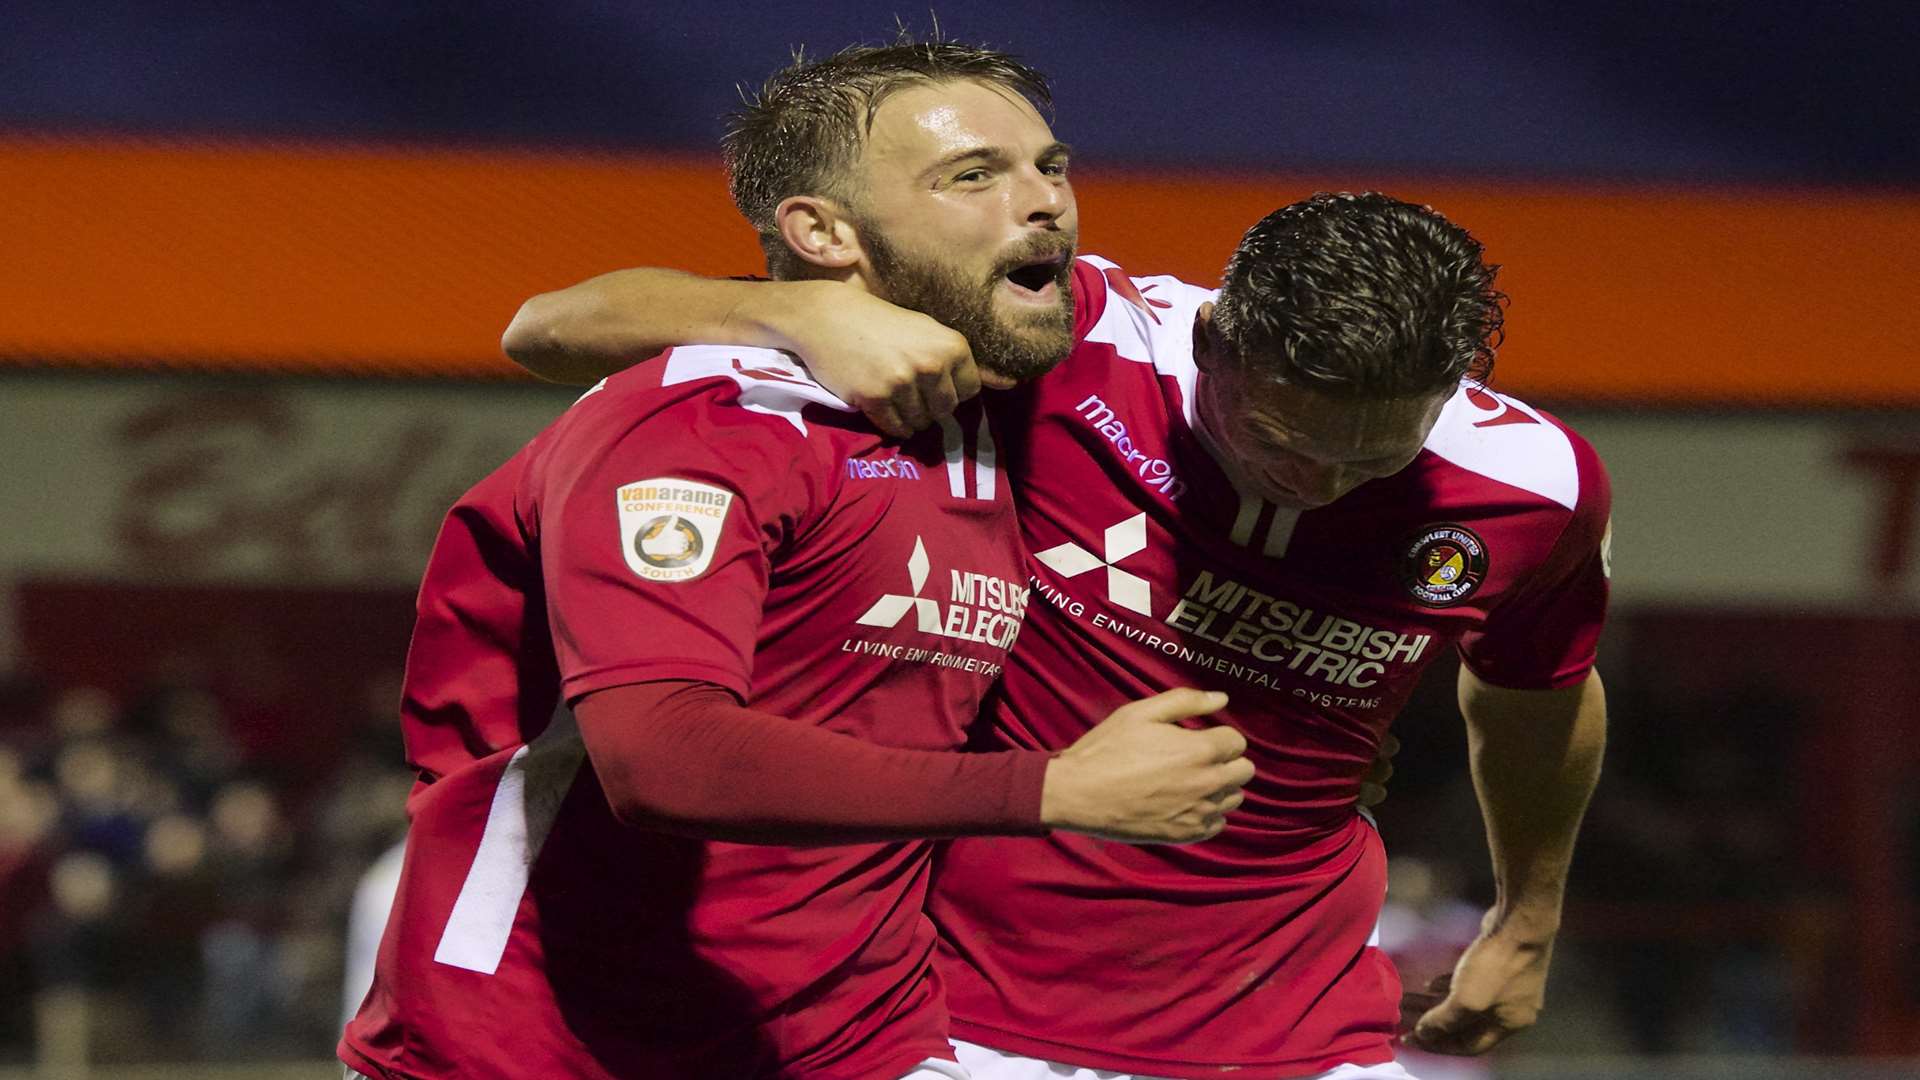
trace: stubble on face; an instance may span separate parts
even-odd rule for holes
[[[937,257],[906,253],[870,221],[862,231],[877,282],[884,290],[884,298],[898,306],[922,312],[966,337],[977,364],[995,375],[1023,383],[1047,373],[1065,357],[1073,346],[1072,258],[1076,237],[1070,232],[1041,233],[1003,253],[986,278]],[[994,299],[1008,271],[1054,256],[1061,260],[1054,280],[1060,294],[1057,304],[1004,314],[997,310]]]

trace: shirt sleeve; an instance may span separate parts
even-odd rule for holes
[[[1512,689],[1561,689],[1579,684],[1593,668],[1608,603],[1611,490],[1605,467],[1588,443],[1570,430],[1580,485],[1576,505],[1544,562],[1526,583],[1492,610],[1483,626],[1463,636],[1459,648],[1464,663],[1487,684]]]
[[[775,844],[859,843],[972,835],[1041,834],[1040,804],[1048,753],[1039,750],[980,753],[894,749],[744,707],[726,690],[708,683],[669,680],[616,687],[586,696],[574,709],[596,774],[615,815],[629,825],[713,840]]]
[[[606,415],[578,426],[553,448],[538,489],[538,542],[549,620],[565,698],[570,702],[599,688],[654,679],[689,679],[715,683],[745,698],[751,695],[752,663],[773,557],[804,524],[818,495],[807,481],[804,463],[814,456],[803,435],[781,419],[751,412],[702,391],[633,417]]]

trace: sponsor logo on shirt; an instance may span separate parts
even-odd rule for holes
[[[700,576],[710,564],[725,521],[736,496],[731,491],[713,485],[674,478],[656,478],[623,485],[616,489],[622,554],[631,571],[646,580],[660,582],[686,581]]]
[[[1488,560],[1485,544],[1475,532],[1461,525],[1447,523],[1429,526],[1411,539],[1402,549],[1401,574],[1410,595],[1421,604],[1437,608],[1455,605],[1476,591],[1487,574]]]
[[[1291,694],[1319,707],[1375,710],[1383,703],[1380,696],[1363,696],[1397,665],[1418,665],[1431,644],[1433,635],[1371,626],[1276,597],[1202,569],[1164,621],[1138,624],[1096,609],[1090,616],[1085,603],[1035,577],[1031,584],[1044,600],[1076,619],[1167,656],[1241,681],[1252,687]],[[1300,677],[1327,685],[1326,691],[1292,684]]]
[[[1152,617],[1150,584],[1147,580],[1119,567],[1119,562],[1146,549],[1146,514],[1142,512],[1107,528],[1103,540],[1104,555],[1097,556],[1074,543],[1067,542],[1037,553],[1034,558],[1065,578],[1072,578],[1095,569],[1104,568],[1107,597],[1113,603],[1146,616]]]
[[[1018,634],[1031,591],[1027,587],[990,575],[958,569],[949,570],[946,602],[923,595],[930,577],[930,563],[922,537],[917,536],[907,566],[910,594],[884,594],[855,622],[868,627],[895,628],[912,612],[914,629],[920,633],[940,638],[981,643],[1004,650],[1011,647]],[[850,651],[868,651],[844,646]]]
[[[1234,580],[1201,569],[1165,621],[1170,626],[1231,651],[1336,686],[1364,689],[1374,686],[1393,663],[1417,664],[1431,642],[1431,634],[1411,634],[1367,625],[1267,594]]]
[[[848,458],[845,462],[849,479],[920,479],[921,473],[918,465],[913,460],[894,457],[868,459]]]
[[[1157,622],[1135,623],[1106,611],[1092,610],[1065,587],[1033,577],[1029,582],[1042,598],[1072,617],[1156,651],[1261,687],[1273,688],[1281,671],[1350,691],[1365,691],[1377,685],[1393,665],[1418,665],[1432,641],[1432,634],[1408,633],[1365,624],[1269,594],[1204,568],[1189,582],[1169,613]],[[1105,529],[1103,555],[1096,555],[1070,541],[1034,554],[1035,560],[1066,580],[1104,569],[1106,599],[1113,605],[1153,618],[1150,581],[1116,565],[1147,547],[1146,515],[1142,512]],[[1380,699],[1295,688],[1293,693],[1326,706],[1375,708]]]
[[[1171,464],[1164,458],[1150,456],[1137,446],[1125,423],[1099,395],[1090,395],[1075,407],[1076,413],[1084,418],[1096,431],[1110,442],[1121,456],[1124,464],[1138,475],[1149,487],[1166,495],[1169,500],[1177,500],[1187,489],[1187,485],[1175,476]]]
[[[1519,424],[1539,424],[1540,421],[1495,395],[1477,386],[1470,386],[1466,392],[1467,399],[1484,418],[1474,421],[1473,426],[1477,428],[1486,428]]]
[[[1173,306],[1170,302],[1144,295],[1158,287],[1157,283],[1149,284],[1144,288],[1140,288],[1118,267],[1103,268],[1102,274],[1113,291],[1145,314],[1157,325],[1161,322],[1154,309],[1167,309]]]

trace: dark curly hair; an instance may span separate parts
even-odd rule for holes
[[[1213,316],[1213,333],[1229,357],[1251,373],[1337,397],[1373,399],[1418,396],[1452,388],[1463,377],[1486,381],[1503,334],[1505,296],[1493,287],[1498,268],[1483,262],[1483,245],[1434,210],[1380,194],[1322,193],[1269,214],[1247,232],[1229,261]]]
[[[883,46],[852,46],[815,61],[797,52],[792,64],[771,76],[757,94],[743,91],[744,107],[729,116],[722,141],[733,202],[757,231],[773,277],[789,277],[799,267],[778,233],[774,212],[782,199],[801,194],[825,196],[853,208],[860,194],[854,171],[878,106],[895,92],[913,86],[965,79],[996,85],[1018,93],[1044,114],[1051,114],[1051,90],[1045,76],[1008,53],[946,41],[917,41],[904,30],[894,43]]]

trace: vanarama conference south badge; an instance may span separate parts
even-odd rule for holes
[[[1401,572],[1403,580],[1414,599],[1428,607],[1445,607],[1461,602],[1474,592],[1485,578],[1488,566],[1487,547],[1477,534],[1464,526],[1448,523],[1434,525],[1422,530],[1402,548]]]
[[[644,579],[662,582],[685,581],[699,576],[709,567],[735,493],[717,486],[675,478],[656,478],[619,486],[617,498],[623,557],[631,570]]]

